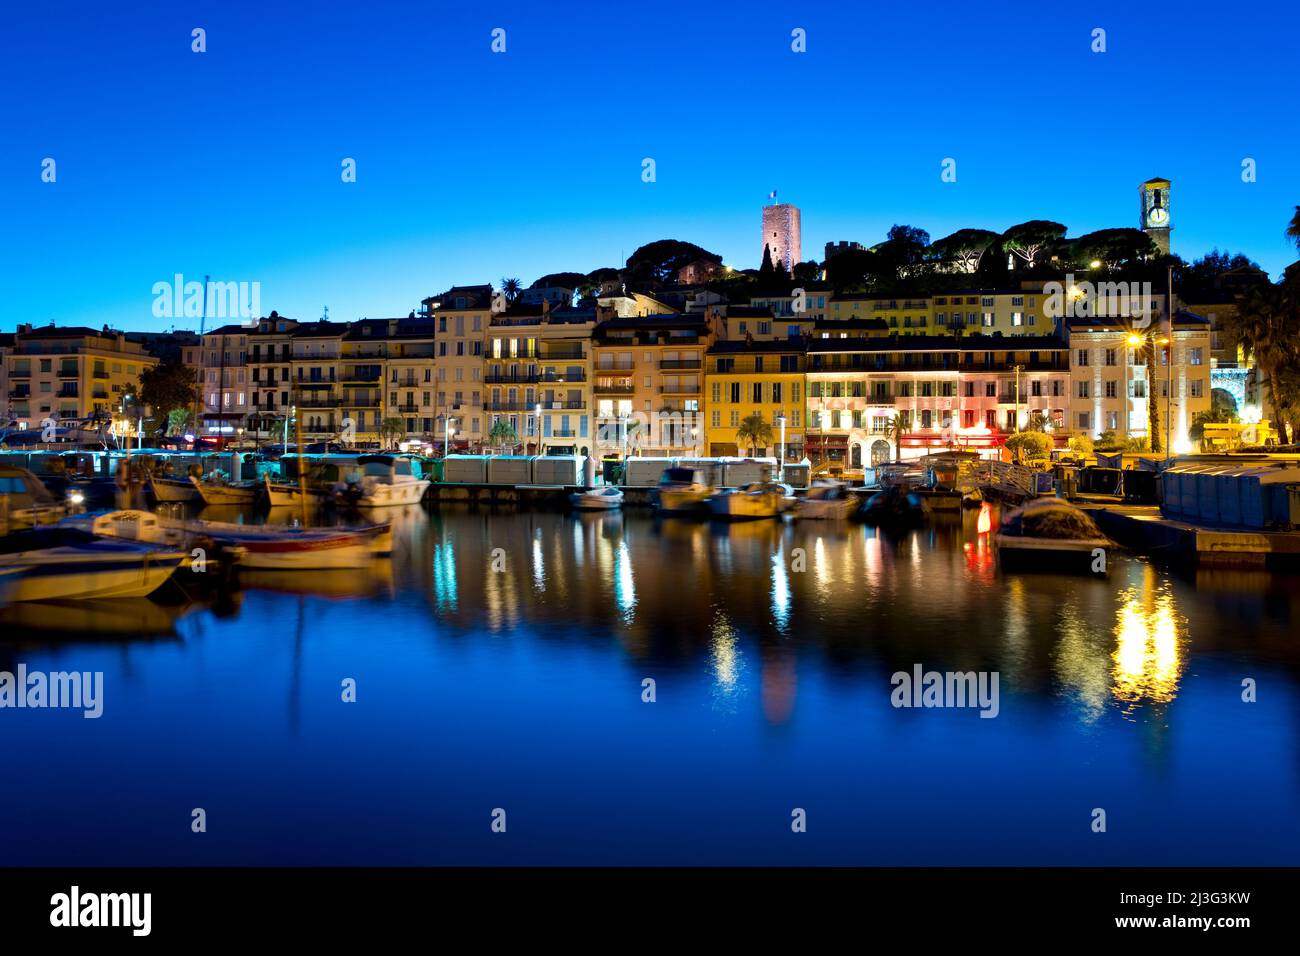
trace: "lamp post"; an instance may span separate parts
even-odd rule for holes
[[[451,438],[455,431],[454,424],[455,418],[448,417],[445,422],[444,435],[444,459],[448,456],[449,445]]]
[[[1018,433],[1020,429],[1019,427],[1020,415],[1020,376],[1023,366],[1017,363],[1014,367],[1015,376],[1014,417],[1014,425],[1013,432]]]
[[[537,454],[541,455],[543,451],[542,446],[542,432],[543,428],[542,415],[542,405],[540,402],[535,404],[535,409],[537,436],[536,446]]]
[[[777,416],[776,420],[780,429],[780,445],[778,475],[779,479],[783,480],[784,467],[786,447],[786,417],[782,414]]]

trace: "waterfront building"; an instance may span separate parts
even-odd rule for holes
[[[435,320],[435,349],[434,360],[436,388],[435,441],[446,443],[449,421],[451,428],[450,448],[468,450],[480,448],[487,431],[483,408],[484,341],[494,310],[494,290],[491,285],[455,286],[443,294],[424,299],[424,312]],[[498,311],[504,310],[505,304],[501,298]]]
[[[269,316],[259,319],[257,327],[249,332],[249,349],[248,358],[251,398],[251,406],[246,427],[254,436],[269,435],[279,430],[282,434],[293,403],[292,360],[292,337],[299,324],[272,311]]]
[[[487,334],[485,365],[487,434],[497,421],[507,421],[528,454],[586,454],[594,444],[591,384],[592,350],[591,335],[597,321],[597,308],[551,307],[549,303],[531,304],[518,302],[492,318]]]
[[[403,441],[431,444],[437,439],[437,392],[435,376],[436,324],[431,317],[411,315],[404,318],[373,320],[382,323],[378,330],[383,336],[384,365],[383,416],[389,419],[400,419],[402,426],[401,434],[384,436],[389,444]]]
[[[106,426],[112,420],[121,434],[135,435],[139,415],[123,405],[138,393],[140,373],[158,362],[140,343],[128,340],[125,334],[105,327],[99,330],[87,327],[40,327],[21,323],[6,349],[4,358],[8,421],[20,428],[41,428],[47,420],[63,426],[92,421]]]
[[[337,439],[344,429],[342,404],[343,397],[338,378],[343,336],[347,329],[346,324],[322,320],[300,324],[292,330],[290,354],[292,391],[291,404],[296,407],[304,442]]]
[[[707,351],[705,379],[705,446],[709,455],[749,455],[751,448],[738,442],[737,431],[740,424],[749,415],[759,415],[773,430],[772,446],[758,446],[756,454],[776,456],[784,452],[785,461],[800,461],[804,454],[804,405],[806,342],[802,336],[762,340],[716,341]],[[784,446],[782,450],[782,421],[784,425]]]
[[[628,291],[620,284],[602,289],[596,297],[598,305],[603,309],[610,310],[614,317],[623,318],[639,317],[668,314],[677,311],[671,305],[643,293]]]
[[[1020,335],[1039,336],[1055,334],[1054,320],[1046,316],[1044,305],[1046,300],[1040,289],[962,289],[934,295],[931,301],[933,313],[933,330],[935,334],[971,334],[1015,336]]]
[[[714,315],[684,315],[672,313],[652,316],[602,318],[593,329],[594,382],[591,389],[601,418],[606,421],[605,411],[613,413],[614,427],[604,428],[598,438],[602,452],[617,452],[626,434],[629,448],[639,449],[643,455],[683,455],[697,453],[705,441],[701,403],[705,352],[718,336]]]
[[[1007,436],[1026,426],[1037,411],[1058,440],[1064,437],[1070,373],[1067,342],[1058,337],[950,336],[893,335],[855,338],[814,338],[808,342],[807,375],[807,447],[810,460],[837,464],[851,471],[892,459],[906,459],[949,448],[977,451],[988,456],[998,456]]]
[[[826,318],[828,313],[827,308],[833,297],[833,290],[828,286],[810,284],[806,286],[797,286],[803,290],[801,295],[795,295],[793,288],[790,295],[756,295],[751,298],[750,306],[770,309],[777,321],[783,325],[790,321],[815,321]]]
[[[775,316],[770,305],[731,305],[715,307],[711,312],[721,338],[726,340],[741,341],[750,338],[760,341],[780,340],[807,336],[814,324],[814,319],[808,316],[787,315],[783,317]]]
[[[932,304],[929,295],[900,296],[889,294],[849,293],[832,297],[829,303],[829,310],[826,316],[829,320],[870,318],[884,320],[889,330],[896,331],[901,335],[924,335],[935,334],[935,324],[932,318]]]
[[[801,261],[801,210],[792,204],[775,202],[762,208],[762,241],[759,252],[760,260],[764,249],[768,251],[772,264],[782,263],[787,273],[792,275],[794,267]]]
[[[1066,319],[1071,353],[1070,428],[1095,438],[1105,431],[1132,438],[1149,438],[1148,390],[1154,387],[1159,399],[1160,430],[1171,434],[1174,452],[1191,450],[1186,435],[1197,413],[1209,410],[1211,402],[1210,357],[1212,340],[1209,321],[1203,317],[1180,309],[1173,322],[1172,350],[1169,325],[1161,308],[1164,297],[1154,297],[1149,323],[1124,316],[1101,316]],[[1143,350],[1148,336],[1155,340],[1157,382],[1148,382]]]
[[[247,346],[250,329],[240,324],[229,324],[207,332],[202,337],[203,371],[199,386],[202,409],[199,418],[201,434],[235,440],[242,433],[251,404]]]

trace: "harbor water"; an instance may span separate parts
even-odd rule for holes
[[[763,521],[727,526],[628,512],[590,515],[414,507],[396,511],[395,555],[369,571],[247,574],[233,594],[60,605],[13,605],[0,612],[0,670],[103,672],[102,716],[87,720],[79,710],[0,710],[5,783],[0,789],[0,859],[12,864],[457,864],[1205,865],[1292,864],[1300,852],[1299,589],[1292,578],[1252,572],[1175,572],[1131,555],[1110,554],[1107,578],[1003,573],[976,510],[896,535],[855,524]],[[893,675],[917,670],[997,675],[996,715],[973,707],[896,707]]]

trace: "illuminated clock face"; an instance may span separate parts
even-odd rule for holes
[[[1168,219],[1168,213],[1163,207],[1155,207],[1150,210],[1148,214],[1148,221],[1151,226],[1161,226],[1167,223]]]

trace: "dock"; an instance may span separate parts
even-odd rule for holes
[[[1300,564],[1300,532],[1253,530],[1202,526],[1162,516],[1157,505],[1100,504],[1093,502],[1080,502],[1079,507],[1093,518],[1100,529],[1118,543],[1138,552],[1198,567],[1240,567],[1295,570]]]

